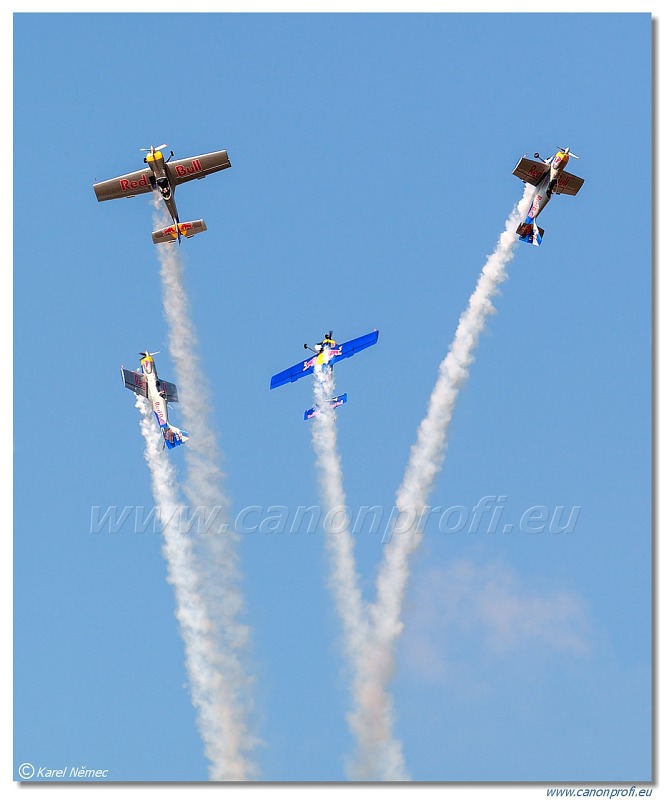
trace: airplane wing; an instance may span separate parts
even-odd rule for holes
[[[584,183],[584,179],[578,177],[564,170],[558,179],[554,190],[556,194],[576,195],[579,190]]]
[[[190,158],[167,162],[167,167],[171,181],[175,186],[193,179],[200,179],[215,172],[231,167],[230,161],[226,151],[222,150]]]
[[[178,396],[177,389],[176,385],[167,381],[159,379],[162,387],[162,388],[166,393],[166,398],[165,398],[168,403],[173,403],[178,402]]]
[[[131,197],[138,194],[150,192],[153,188],[150,179],[151,171],[148,167],[144,169],[112,179],[94,184],[93,186],[98,202],[125,197]]]
[[[541,162],[534,161],[523,156],[519,161],[514,169],[512,174],[516,176],[525,182],[533,185],[537,185],[541,179],[550,169],[549,165]]]
[[[297,364],[271,377],[270,389],[274,389],[287,383],[296,381],[299,379],[312,373],[314,368],[311,366],[305,368],[305,365],[313,359],[306,359],[306,360]]]
[[[341,354],[334,356],[330,363],[334,364],[359,352],[377,343],[379,331],[375,331],[337,346],[337,348],[341,350]]]
[[[362,350],[375,344],[378,339],[379,332],[377,330],[370,333],[336,346],[342,352],[330,358],[330,364],[335,364],[339,361],[349,357]],[[282,372],[272,376],[271,380],[270,389],[276,388],[289,382],[293,382],[312,373],[314,369],[313,365],[307,366],[316,357],[315,356],[305,360]]]
[[[125,387],[130,389],[136,394],[146,398],[148,397],[147,386],[146,380],[143,374],[126,369],[122,366],[121,370]]]

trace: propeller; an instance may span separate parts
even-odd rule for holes
[[[160,351],[156,351],[152,352],[144,351],[146,352],[139,352],[139,355],[142,357],[152,356],[160,353]]]
[[[580,157],[571,152],[569,147],[565,148],[559,147],[558,149],[568,155],[574,158],[579,159]]]
[[[161,151],[169,145],[165,143],[156,147],[152,146],[149,148],[141,148],[140,151],[143,152]]]

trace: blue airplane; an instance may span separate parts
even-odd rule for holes
[[[313,373],[316,366],[320,366],[324,369],[332,369],[334,364],[359,352],[377,343],[379,331],[375,330],[373,332],[341,344],[337,343],[332,337],[332,331],[327,332],[322,341],[311,347],[305,343],[305,349],[311,350],[315,355],[271,377],[270,390],[298,380]],[[327,400],[335,408],[347,402],[347,393]],[[319,409],[314,407],[305,411],[304,420],[310,419],[319,413]]]

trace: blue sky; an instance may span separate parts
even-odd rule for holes
[[[196,725],[158,533],[91,533],[92,510],[153,505],[134,401],[120,383],[118,367],[137,364],[139,349],[160,350],[159,374],[173,381],[148,199],[97,204],[91,184],[141,167],[140,148],[167,141],[177,158],[227,148],[233,168],[177,191],[181,219],[205,218],[209,231],[182,246],[193,316],[209,383],[233,518],[249,507],[290,509],[319,503],[309,429],[301,419],[312,393],[306,380],[270,393],[269,376],[303,358],[302,341],[316,341],[330,327],[342,341],[379,328],[379,345],[338,367],[335,380],[350,402],[338,412],[338,433],[349,505],[390,508],[442,358],[484,262],[523,186],[510,173],[520,156],[567,146],[582,157],[569,168],[587,180],[577,197],[556,197],[542,215],[544,246],[519,247],[453,417],[446,461],[429,504],[471,510],[485,497],[499,497],[513,532],[451,532],[432,519],[413,567],[394,690],[398,734],[414,781],[643,781],[651,779],[650,661],[651,657],[651,251],[649,231],[651,149],[651,18],[643,14],[311,15],[19,14],[14,17],[14,591],[15,613],[14,778],[19,764],[100,766],[117,781],[204,781],[208,771]],[[353,744],[344,720],[348,699],[339,627],[328,588],[323,533],[243,531],[240,552],[255,677],[257,764],[265,781],[341,781]],[[519,519],[534,506],[581,510],[569,533],[519,531]],[[364,590],[371,598],[382,536],[363,530],[355,541]],[[31,386],[36,371],[42,392],[38,410],[21,388]],[[182,447],[169,455],[182,467]]]

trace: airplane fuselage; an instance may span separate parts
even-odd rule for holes
[[[315,347],[319,352],[304,364],[304,370],[310,367],[331,365],[335,356],[341,355],[341,349],[336,346],[336,341],[327,339]]]
[[[146,356],[141,359],[141,370],[145,376],[148,395],[148,399],[152,406],[153,411],[160,427],[161,428],[168,427],[168,409],[166,399],[160,392],[160,386],[154,361],[151,356]]]
[[[549,171],[544,174],[537,185],[535,194],[529,211],[527,217],[533,220],[539,215],[550,200],[556,184],[567,164],[569,160],[569,155],[559,150],[551,160]]]
[[[153,188],[159,192],[168,210],[171,217],[175,223],[179,223],[179,217],[174,198],[175,188],[171,183],[166,164],[164,160],[163,155],[160,150],[151,150],[146,157],[145,161],[152,171],[153,175],[152,182]]]

